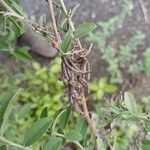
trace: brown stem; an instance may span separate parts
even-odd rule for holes
[[[53,4],[52,0],[48,0],[47,2],[48,2],[50,12],[52,21],[52,24],[55,36],[56,36],[58,46],[59,46],[61,42],[61,38],[57,28],[55,17],[54,13]]]
[[[100,138],[101,141],[100,135],[99,137],[99,133],[97,129],[95,121],[90,117],[87,105],[84,93],[81,95],[83,95],[82,98],[82,105],[84,113],[84,116],[87,121],[91,132],[94,138],[96,139]],[[96,144],[95,143],[96,146],[96,150],[98,150],[97,142],[95,140]]]
[[[75,31],[75,27],[74,27],[73,23],[68,15],[66,7],[63,0],[60,0],[61,5],[62,9],[66,16],[68,20],[70,26],[73,31]],[[79,39],[76,39],[78,44],[80,48],[81,50],[82,48],[82,46]]]

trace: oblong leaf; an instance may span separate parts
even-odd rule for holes
[[[66,107],[66,111],[62,112],[64,113],[60,116],[60,124],[63,130],[65,128],[67,124],[71,114],[71,107],[70,105],[67,109]]]
[[[62,138],[58,137],[54,137],[53,139],[49,140],[50,141],[46,144],[45,149],[46,150],[58,150],[60,147],[63,140]]]
[[[83,138],[80,132],[76,131],[72,131],[68,133],[65,135],[65,136],[67,140],[72,141],[81,141]]]
[[[31,61],[32,59],[26,52],[18,50],[17,50],[15,51],[14,52],[14,56],[19,59],[23,61]]]
[[[6,145],[2,145],[1,147],[0,145],[0,150],[7,150],[7,146]]]
[[[38,121],[34,122],[31,126],[27,131],[25,135],[24,140],[25,146],[28,146],[32,144],[40,138],[47,130],[51,124],[53,120],[52,118],[47,117],[45,118],[39,119]]]
[[[44,118],[48,116],[48,107],[44,107],[44,108],[41,113],[40,118]]]
[[[75,5],[71,12],[70,17],[71,20],[77,10],[79,8],[80,4],[76,4],[78,5]]]
[[[88,125],[86,120],[83,118],[81,118],[77,123],[75,127],[75,131],[79,132],[79,134],[80,132],[83,137],[84,138],[87,132]]]
[[[16,115],[17,119],[18,120],[23,118],[27,116],[26,115],[30,112],[31,108],[31,105],[28,103],[26,104],[22,107],[20,109],[17,113]]]
[[[71,30],[69,31],[65,34],[64,39],[61,44],[60,47],[60,48],[64,53],[67,52],[71,45],[72,38],[73,34],[72,36],[73,31]]]
[[[15,101],[22,91],[22,89],[18,89],[17,92],[16,90],[14,94],[13,92],[13,95],[6,97],[9,99],[4,99],[7,101],[3,101],[1,105],[0,112],[0,126],[2,127],[0,129],[1,135],[4,131],[6,123],[8,120],[8,118],[11,112],[13,102]]]
[[[136,107],[136,103],[134,98],[132,94],[129,92],[125,92],[124,95],[124,100],[126,108],[131,112],[135,112]]]
[[[65,38],[62,42],[60,48],[64,53],[66,53],[70,47],[72,39],[71,41],[71,38]]]
[[[93,30],[97,27],[94,23],[85,23],[80,25],[79,26],[76,30],[75,29],[74,36],[76,38],[82,38],[83,37]]]

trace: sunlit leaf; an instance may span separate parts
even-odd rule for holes
[[[14,8],[20,15],[24,15],[23,8],[18,5],[15,1],[11,1],[11,4]]]
[[[142,150],[149,150],[150,148],[150,140],[144,140],[142,144]]]
[[[75,5],[71,12],[70,18],[72,19],[72,18],[77,10],[79,8],[80,4],[76,4],[78,5]]]
[[[27,131],[25,135],[24,140],[25,146],[28,146],[32,144],[38,140],[47,130],[51,124],[53,120],[52,118],[47,117],[45,118],[39,119],[38,121],[34,122],[31,126]]]
[[[55,137],[50,140],[49,141],[46,145],[45,150],[58,150],[60,147],[63,140],[63,139],[59,137]]]
[[[32,59],[26,52],[18,50],[17,50],[15,51],[14,52],[14,56],[19,59],[23,61],[31,61]]]
[[[23,118],[27,116],[26,115],[30,112],[31,108],[30,104],[28,103],[26,104],[22,107],[20,109],[18,113],[17,111],[17,118],[18,120]]]
[[[128,119],[132,118],[132,113],[129,111],[125,111],[121,113],[121,115],[124,119]]]
[[[110,106],[110,110],[116,114],[118,115],[121,114],[121,110],[117,107],[116,106],[112,106],[111,108]]]
[[[60,123],[63,130],[66,126],[70,117],[71,113],[71,106],[69,106],[63,113],[60,118]]]
[[[64,39],[62,42],[60,47],[61,49],[64,53],[67,52],[71,45],[72,37],[72,35],[73,31],[69,31],[65,34]]]
[[[93,30],[97,27],[94,23],[85,23],[80,25],[79,25],[77,29],[75,30],[74,34],[75,38],[82,38],[83,37]]]
[[[48,107],[45,107],[42,111],[40,117],[40,118],[44,118],[48,116]]]
[[[80,132],[83,137],[84,138],[87,132],[88,125],[86,120],[83,118],[81,118],[77,123],[75,127],[75,131],[79,132],[79,134]]]
[[[0,150],[7,150],[7,146],[6,145],[2,145],[1,147],[0,145]]]
[[[18,90],[10,94],[7,98],[2,101],[0,109],[0,118],[1,132],[2,133],[5,127],[7,121],[10,114],[13,102],[14,102],[22,91],[22,89],[18,89]]]
[[[128,92],[125,92],[124,95],[124,100],[126,108],[131,112],[135,112],[136,107],[136,103],[134,98],[132,94]]]
[[[72,131],[68,133],[65,135],[65,136],[67,140],[72,141],[81,141],[83,138],[80,132],[76,131]]]

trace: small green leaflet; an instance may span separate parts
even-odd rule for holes
[[[16,115],[17,119],[18,120],[23,118],[27,116],[27,113],[28,115],[31,109],[31,105],[28,103],[26,104],[22,107],[20,109],[17,113]]]
[[[73,35],[72,33],[73,33],[72,29],[71,31],[69,31],[65,34],[64,39],[61,44],[60,47],[60,48],[64,53],[67,52],[71,45],[71,43]]]
[[[76,4],[78,5],[75,5],[71,12],[70,17],[71,20],[77,10],[79,8],[80,4]]]
[[[33,59],[26,53],[28,52],[17,50],[15,51],[14,52],[14,56],[19,59],[23,61],[31,61]]]
[[[143,140],[142,145],[142,150],[149,150],[150,148],[150,140]]]
[[[2,145],[1,147],[0,145],[0,150],[7,150],[7,146],[6,145]]]
[[[71,107],[70,105],[67,109],[66,107],[66,111],[64,112],[63,113],[60,117],[60,123],[63,130],[66,126],[70,117],[71,111]]]
[[[123,111],[121,114],[121,116],[125,119],[129,119],[133,116],[132,115],[131,111]]]
[[[40,118],[44,118],[48,116],[48,107],[44,107],[44,108],[41,113]]]
[[[19,6],[16,2],[12,1],[11,0],[11,4],[19,14],[24,16],[25,13],[23,12],[23,8]]]
[[[94,23],[85,23],[80,25],[79,25],[77,29],[75,30],[74,35],[75,38],[82,38],[83,37],[93,30],[97,27]]]
[[[110,109],[112,112],[118,115],[121,114],[122,110],[121,112],[121,109],[115,106],[111,106]]]
[[[124,95],[124,99],[125,105],[128,110],[133,113],[134,111],[135,113],[136,107],[136,103],[134,98],[132,94],[128,92],[125,92]]]
[[[0,132],[3,133],[5,128],[6,122],[8,121],[9,115],[10,115],[13,103],[15,101],[22,91],[22,89],[18,89],[18,90],[14,92],[16,93],[12,93],[14,94],[7,97],[9,99],[5,99],[5,101],[3,101],[2,105],[0,106],[2,106],[0,110],[0,123],[1,129],[0,127]]]
[[[83,138],[80,132],[76,131],[72,131],[68,133],[65,135],[65,136],[67,140],[72,141],[81,141]]]
[[[77,131],[77,132],[81,133],[81,134],[83,137],[83,139],[86,135],[88,126],[87,121],[83,118],[81,118],[77,123],[75,127],[75,131]]]
[[[58,150],[60,147],[63,140],[63,139],[59,137],[55,137],[50,140],[49,141],[46,145],[45,148],[45,150]]]
[[[24,142],[25,146],[28,146],[34,143],[35,142],[47,131],[53,120],[52,118],[47,117],[45,118],[39,119],[38,121],[34,122],[31,126],[27,131],[24,138]]]
[[[104,144],[104,143],[101,138],[97,138],[96,140],[97,148],[99,150],[106,150],[106,148]]]

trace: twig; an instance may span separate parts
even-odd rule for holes
[[[150,22],[148,17],[147,10],[142,0],[139,0],[140,5],[144,16],[145,22],[147,24],[149,24]]]
[[[62,10],[63,10],[68,20],[70,26],[73,31],[75,31],[75,28],[72,22],[70,16],[69,18],[68,13],[65,5],[63,0],[60,0],[61,6],[62,6]],[[76,39],[80,48],[81,50],[82,48],[82,46],[79,39]]]
[[[71,103],[77,112],[83,115],[87,121],[91,132],[93,136],[96,140],[99,139],[101,139],[99,133],[99,131],[97,130],[95,121],[90,116],[87,105],[84,90],[85,86],[87,86],[87,82],[84,82],[84,80],[90,81],[89,80],[89,76],[85,77],[85,72],[89,71],[89,63],[86,57],[89,53],[92,48],[92,46],[91,44],[89,50],[85,50],[82,46],[79,39],[75,39],[77,42],[80,49],[74,49],[74,51],[62,56],[62,79],[64,83],[68,80],[67,82],[69,82],[67,84],[69,92],[69,98],[71,102]],[[68,20],[70,26],[73,31],[75,31],[75,29],[73,24],[69,16],[63,0],[60,0],[61,5],[62,9],[66,16]],[[96,149],[98,150],[98,147],[96,143]],[[64,58],[66,57],[67,59]],[[70,67],[71,64],[71,69]],[[88,71],[87,69],[88,67]]]
[[[15,12],[4,0],[0,0],[0,4],[2,4],[2,5],[6,10],[14,15],[15,15],[15,17],[22,19],[23,19],[25,18]]]
[[[55,36],[56,36],[57,41],[58,42],[54,44],[58,44],[58,48],[59,47],[61,42],[61,38],[57,28],[55,17],[54,13],[53,4],[52,0],[48,0],[47,2],[48,2],[50,12],[52,21],[52,24]]]
[[[79,150],[84,150],[84,149],[80,143],[75,141],[70,141],[73,143],[77,146],[79,146],[77,147],[81,149]]]
[[[97,138],[99,137],[97,129],[95,125],[95,121],[94,123],[93,121],[90,117],[86,102],[86,100],[84,94],[81,95],[83,95],[82,98],[82,104],[85,116],[86,120],[87,120],[92,133],[93,133],[93,136]]]
[[[19,148],[25,150],[31,150],[31,149],[18,144],[12,142],[8,140],[3,137],[0,137],[0,142],[6,143],[8,145],[13,146],[17,148]]]
[[[4,0],[0,0],[0,4],[3,6],[6,11],[1,11],[0,14],[3,14],[5,16],[14,17],[23,22],[31,28],[36,31],[38,31],[43,34],[46,35],[50,34],[46,31],[46,30],[41,27],[36,23],[28,19],[26,18],[28,17],[22,16],[20,15],[13,10]]]

